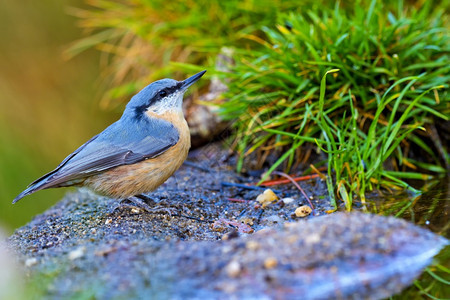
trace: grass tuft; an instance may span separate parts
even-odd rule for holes
[[[401,0],[388,8],[371,0],[368,10],[360,3],[344,10],[339,3],[332,9],[313,7],[298,13],[281,14],[274,26],[262,28],[266,36],[260,39],[260,47],[236,50],[234,70],[225,76],[230,79],[228,101],[220,103],[221,113],[225,119],[235,120],[237,147],[240,157],[237,169],[241,170],[245,157],[255,152],[266,152],[282,148],[284,152],[268,172],[283,166],[286,173],[308,148],[304,144],[313,142],[327,156],[328,170],[328,185],[331,202],[336,206],[336,196],[350,209],[355,194],[364,201],[366,192],[382,187],[389,189],[405,188],[414,193],[420,193],[402,179],[428,179],[428,175],[419,171],[445,172],[444,161],[436,154],[438,145],[434,144],[428,130],[438,120],[449,121],[449,101],[448,88],[450,75],[448,32],[442,11],[434,10],[428,2],[418,9],[405,10]],[[416,163],[421,153],[430,154],[420,163]]]
[[[428,179],[428,174],[445,173],[450,163],[447,150],[439,135],[442,122],[448,122],[450,111],[448,88],[450,79],[448,17],[445,13],[446,7],[438,1],[428,1],[412,5],[399,1],[360,0],[355,3],[304,0],[300,8],[297,1],[233,0],[162,1],[126,0],[115,2],[99,0],[86,0],[87,9],[70,9],[87,33],[86,37],[74,43],[67,53],[69,57],[95,47],[104,54],[103,62],[112,87],[106,94],[103,105],[111,105],[111,100],[127,98],[152,80],[169,75],[181,78],[180,71],[209,69],[208,74],[222,76],[229,84],[228,101],[218,101],[222,118],[234,121],[236,151],[241,155],[237,165],[238,171],[242,170],[245,158],[254,155],[262,159],[274,154],[280,158],[269,166],[269,173],[277,169],[287,172],[319,151],[328,165],[327,183],[331,200],[334,205],[341,199],[349,210],[356,195],[364,201],[366,193],[376,188],[397,189],[405,188],[414,193],[420,192],[407,184],[406,179]],[[234,62],[230,72],[213,71],[215,58],[223,47],[232,48]]]

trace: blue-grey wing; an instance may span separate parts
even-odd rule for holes
[[[168,121],[157,119],[149,119],[133,122],[121,119],[87,142],[70,155],[54,170],[35,181],[22,193],[15,199],[19,200],[22,197],[35,191],[52,187],[67,185],[71,183],[76,183],[82,179],[99,173],[106,170],[123,165],[133,164],[140,161],[158,156],[177,143],[179,139],[179,134],[177,129]]]

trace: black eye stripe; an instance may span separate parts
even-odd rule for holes
[[[182,82],[179,82],[173,86],[164,88],[160,90],[150,99],[149,100],[148,106],[150,106],[155,103],[172,94],[179,90],[182,85]]]
[[[136,107],[134,107],[135,117],[136,120],[141,120],[144,114],[149,108],[151,106],[157,102],[170,95],[179,91],[183,83],[184,82],[178,82],[178,83],[170,87],[163,88],[155,93],[148,101],[147,103]],[[146,120],[145,118],[142,119]]]
[[[163,90],[159,91],[158,95],[162,98],[166,97],[167,95],[167,91],[166,90]]]
[[[158,96],[155,98],[159,98],[160,99],[155,99],[156,101],[161,99],[175,92],[179,89],[181,85],[180,84],[176,84],[176,85],[162,89],[156,94]]]

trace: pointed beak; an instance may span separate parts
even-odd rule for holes
[[[185,90],[201,78],[206,72],[206,70],[204,70],[188,78],[181,82],[181,90],[185,91]]]

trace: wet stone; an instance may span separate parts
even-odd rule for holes
[[[184,166],[171,178],[151,195],[158,207],[166,208],[173,214],[150,213],[128,206],[121,206],[116,200],[98,196],[83,190],[70,193],[57,204],[14,233],[7,241],[8,250],[15,254],[19,263],[26,268],[32,283],[34,278],[46,278],[35,289],[37,295],[48,299],[75,298],[79,297],[101,299],[122,298],[186,299],[265,298],[297,299],[301,294],[302,299],[333,298],[337,297],[377,299],[393,295],[411,283],[431,261],[432,257],[449,241],[426,230],[399,219],[360,213],[343,213],[325,214],[331,208],[327,196],[313,202],[316,206],[313,212],[300,220],[292,212],[304,203],[301,193],[289,186],[276,186],[276,198],[289,200],[270,201],[264,208],[256,199],[264,190],[248,190],[244,188],[224,186],[223,181],[244,184],[258,182],[258,178],[245,178],[236,174],[227,166],[222,166],[210,151],[207,156],[197,151],[189,158],[210,172],[190,166]],[[301,183],[307,195],[326,195],[326,183],[316,179],[313,184]]]

